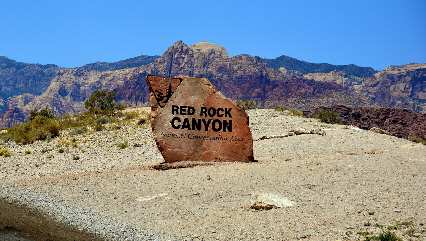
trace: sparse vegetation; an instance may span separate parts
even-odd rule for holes
[[[318,112],[318,114],[314,117],[320,120],[322,122],[330,124],[342,124],[341,118],[339,113],[333,110],[322,110]]]
[[[240,108],[245,109],[243,110],[255,109],[257,106],[256,102],[254,100],[250,100],[240,99],[241,100],[237,100],[236,103]]]
[[[94,130],[97,131],[101,131],[105,129],[103,125],[99,123],[98,123],[94,126]]]
[[[303,116],[303,112],[302,111],[295,108],[292,108],[284,106],[280,106],[280,107],[276,109],[276,111],[280,111],[282,112],[287,111],[293,116],[297,116],[301,117]]]
[[[129,120],[138,118],[140,114],[138,111],[128,111],[130,112],[125,112],[124,115],[124,120]]]
[[[37,140],[44,140],[52,138],[58,136],[61,129],[61,125],[54,115],[52,115],[50,111],[46,109],[43,109],[39,111],[32,111],[30,115],[29,120],[27,123],[16,125],[8,130],[7,135],[17,143],[23,144],[27,144],[35,142]]]
[[[124,143],[118,143],[117,145],[120,149],[124,149],[128,147],[130,145],[126,142],[122,142]]]
[[[44,149],[40,152],[44,153],[52,151],[54,149]]]
[[[358,235],[363,236],[365,241],[371,241],[375,240],[384,241],[397,241],[406,240],[405,237],[420,237],[426,230],[417,229],[415,224],[411,221],[400,221],[392,225],[385,226],[385,225],[376,222],[373,226],[370,222],[363,223],[365,228],[355,233]],[[369,228],[372,226],[380,229],[377,230]],[[419,223],[418,226],[423,226],[423,223]],[[346,233],[349,237],[351,234]],[[411,240],[410,238],[407,240]]]
[[[9,151],[2,149],[0,151],[0,156],[9,157],[11,154]]]
[[[425,144],[423,145],[426,145],[426,138],[420,137],[415,137],[408,139],[413,142]]]
[[[29,116],[29,121],[31,121],[38,116],[42,116],[46,117],[50,119],[56,119],[56,117],[52,112],[51,110],[47,108],[42,108],[44,109],[36,110],[31,110]]]
[[[365,241],[377,240],[382,241],[400,241],[401,239],[397,237],[394,233],[388,231],[380,234],[376,236],[366,236],[366,237]]]
[[[91,97],[86,100],[85,105],[88,110],[82,113],[73,115],[65,114],[59,118],[53,115],[52,111],[46,108],[31,111],[28,118],[28,122],[16,125],[10,128],[3,128],[0,134],[0,139],[5,142],[14,141],[18,144],[31,144],[38,140],[49,140],[58,136],[62,130],[68,130],[67,134],[72,135],[81,135],[90,131],[117,130],[121,128],[121,125],[130,123],[130,121],[140,118],[136,125],[146,128],[150,118],[150,114],[146,112],[132,111],[122,111],[123,106],[117,105],[114,101],[115,93],[102,90],[94,92]],[[74,147],[78,147],[75,143]]]

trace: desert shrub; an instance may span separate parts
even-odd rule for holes
[[[55,137],[59,135],[61,128],[60,124],[57,120],[49,118],[50,117],[40,116],[36,116],[31,122],[31,127],[32,125],[33,129],[40,129],[48,132],[49,134],[50,132],[50,137]]]
[[[145,112],[141,113],[143,114],[142,118],[140,119],[139,120],[137,124],[137,125],[141,125],[146,124],[150,121],[151,116],[150,113]]]
[[[84,103],[85,108],[90,112],[95,112],[95,114],[108,115],[113,115],[117,109],[123,109],[114,101],[116,94],[113,92],[108,92],[104,89],[100,89],[102,90],[97,90],[92,93],[92,94]]]
[[[380,234],[376,236],[370,236],[372,237],[367,236],[365,240],[368,241],[374,240],[385,241],[400,241],[401,239],[397,237],[394,233],[388,231]]]
[[[123,111],[117,111],[114,116],[118,118],[122,118],[125,117],[125,113],[124,115]]]
[[[119,110],[124,110],[125,108],[125,106],[121,104],[117,104],[115,107],[115,109],[121,111]]]
[[[9,157],[10,156],[10,152],[4,149],[1,149],[0,152],[0,156]]]
[[[96,121],[97,124],[106,124],[110,122],[110,119],[106,116],[100,116]]]
[[[118,143],[117,145],[120,149],[124,149],[128,147],[129,146],[128,142],[123,142],[125,143]]]
[[[2,134],[0,137],[4,142],[8,142],[14,140],[13,136],[12,136],[9,134]]]
[[[88,130],[87,126],[82,126],[80,127],[73,128],[70,130],[70,134],[73,135],[78,135],[86,133]]]
[[[302,111],[295,108],[288,107],[284,106],[280,106],[280,107],[276,109],[276,111],[280,111],[282,112],[287,111],[293,116],[301,116],[299,117],[303,116],[303,112]]]
[[[245,110],[254,109],[257,107],[256,102],[253,100],[249,100],[239,99],[241,100],[237,100],[236,102],[239,107]]]
[[[314,117],[321,120],[320,121],[325,123],[332,124],[342,124],[341,118],[339,113],[333,110],[322,110],[318,112],[318,114]]]
[[[138,111],[130,111],[125,113],[124,114],[124,119],[129,120],[138,118],[140,114]]]
[[[36,115],[31,121],[23,124],[16,125],[8,130],[8,134],[14,139],[16,143],[24,144],[28,144],[32,143],[37,140],[44,140],[55,137],[59,135],[61,129],[61,125],[57,120],[47,117],[43,115]]]
[[[426,138],[420,137],[415,137],[408,139],[413,142],[425,144],[423,145],[426,145]]]
[[[37,116],[42,116],[46,117],[50,119],[55,119],[56,117],[52,112],[51,110],[47,108],[42,108],[44,109],[36,110],[31,110],[29,116],[29,121],[31,121]]]
[[[105,128],[102,124],[98,123],[94,126],[94,130],[97,131],[101,131],[105,129],[103,128]]]

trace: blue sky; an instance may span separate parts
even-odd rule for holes
[[[29,63],[56,64],[62,67],[75,67],[98,61],[112,62],[142,55],[162,55],[167,48],[180,40],[189,45],[202,41],[208,41],[225,47],[231,56],[247,54],[264,58],[274,58],[285,55],[313,63],[352,64],[371,67],[380,70],[392,65],[401,65],[411,63],[426,63],[426,1],[422,0],[368,0],[347,1],[305,0],[273,1],[268,0],[256,1],[247,0],[209,1],[176,0],[172,1],[150,0],[104,0],[100,1],[92,0],[0,0],[0,56],[6,56],[17,61]]]

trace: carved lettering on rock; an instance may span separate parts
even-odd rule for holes
[[[253,161],[253,141],[249,126],[249,119],[247,114],[231,100],[222,95],[207,79],[182,76],[174,78],[166,78],[155,76],[147,76],[147,82],[150,87],[151,105],[151,124],[156,143],[166,162],[187,161],[237,161],[248,162]]]

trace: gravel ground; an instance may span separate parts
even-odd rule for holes
[[[107,240],[358,240],[364,240],[363,232],[378,235],[389,230],[405,240],[426,240],[426,177],[426,146],[398,138],[348,126],[324,124],[316,120],[292,116],[287,112],[257,109],[248,111],[254,140],[255,163],[213,163],[191,167],[162,170],[156,170],[151,167],[163,161],[155,145],[149,126],[143,125],[137,126],[135,122],[129,121],[118,128],[114,125],[103,131],[74,135],[65,133],[49,142],[40,142],[23,146],[6,143],[0,147],[11,152],[11,157],[0,157],[1,182],[0,198],[8,203],[18,202],[43,212],[46,216],[70,227],[97,235]],[[69,240],[79,239],[71,236]]]

